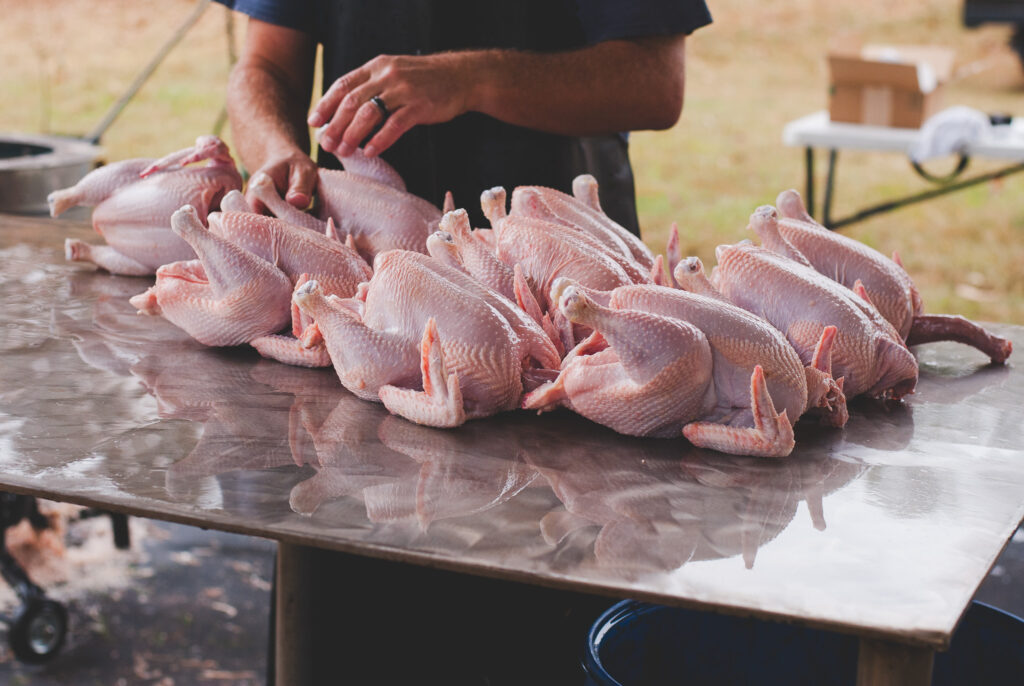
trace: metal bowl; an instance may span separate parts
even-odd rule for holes
[[[3,132],[0,136],[0,212],[39,215],[48,213],[46,198],[51,191],[74,185],[95,166],[103,149],[80,139],[54,136]]]

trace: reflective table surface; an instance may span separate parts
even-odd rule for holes
[[[795,453],[781,460],[729,456],[693,448],[684,440],[644,440],[621,436],[569,413],[509,413],[446,431],[416,426],[344,391],[331,370],[305,370],[262,359],[250,349],[207,349],[161,318],[138,316],[127,299],[149,287],[149,279],[117,277],[63,261],[64,237],[97,238],[82,224],[0,216],[0,489],[317,547],[552,587],[786,620],[872,637],[942,649],[977,587],[1024,515],[1024,379],[1014,364],[991,367],[979,352],[954,344],[932,344],[915,349],[922,369],[917,393],[899,405],[857,400],[843,431],[799,422]],[[994,324],[992,328],[1024,348],[1024,328]]]

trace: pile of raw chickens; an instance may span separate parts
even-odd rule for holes
[[[302,212],[281,199],[269,178],[257,174],[246,189],[224,142],[205,135],[194,146],[158,160],[128,160],[99,168],[49,199],[53,216],[75,205],[94,205],[93,224],[107,245],[67,240],[66,256],[119,274],[156,275],[155,285],[130,300],[141,314],[162,315],[207,346],[253,345],[262,355],[295,365],[333,366],[346,389],[416,423],[446,428],[517,407],[541,411],[563,406],[627,435],[670,437],[682,434],[696,445],[735,454],[786,456],[794,449],[793,422],[806,413],[835,428],[847,423],[846,399],[862,394],[897,399],[915,390],[919,368],[907,345],[952,339],[978,348],[999,364],[1011,354],[1011,344],[961,317],[924,314],[919,295],[899,262],[813,222],[796,191],[781,192],[775,206],[758,207],[749,220],[762,245],[745,242],[717,247],[717,266],[707,276],[698,258],[681,259],[674,229],[663,258],[601,212],[596,181],[587,175],[574,179],[572,196],[544,187],[515,187],[509,205],[502,187],[484,191],[480,201],[491,228],[472,228],[465,210],[456,210],[449,195],[444,212],[406,191],[403,181],[385,162],[358,153],[342,159],[346,171],[320,170],[317,214]]]

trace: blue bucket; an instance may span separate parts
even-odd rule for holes
[[[852,636],[786,624],[667,607],[626,600],[611,607],[590,627],[583,662],[588,686],[650,686],[666,684],[732,686],[855,686],[859,639]],[[932,686],[1024,684],[1024,620],[987,604],[972,602],[954,635],[949,650],[936,654]]]

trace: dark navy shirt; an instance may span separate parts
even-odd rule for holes
[[[544,52],[571,50],[607,40],[662,35],[688,34],[712,21],[704,0],[518,0],[501,4],[474,0],[372,0],[364,2],[331,2],[327,0],[217,0],[258,20],[303,31],[324,46],[324,85],[380,54],[427,54],[441,51],[480,48],[508,48]],[[570,192],[573,177],[586,172],[597,177],[604,211],[635,233],[639,233],[626,134],[574,138],[510,125],[480,113],[466,113],[446,123],[414,127],[381,155],[401,173],[410,191],[440,205],[446,190],[452,190],[457,206],[467,208],[477,227],[484,222],[479,207],[479,193],[494,186],[544,185]],[[338,167],[336,158],[320,150],[320,165]]]

